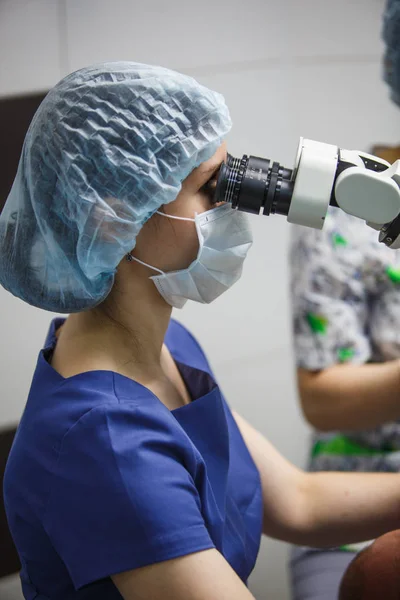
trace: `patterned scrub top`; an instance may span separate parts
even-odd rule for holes
[[[298,227],[293,228],[291,244],[291,285],[295,351],[297,366],[310,370],[318,370],[340,363],[353,363],[380,362],[400,357],[400,253],[390,249],[378,242],[378,232],[370,228],[362,221],[335,208],[330,208],[322,231]],[[310,460],[310,470],[373,471],[398,471],[400,464],[400,421],[386,424],[369,431],[316,433]]]
[[[378,242],[378,232],[369,227],[362,221],[335,208],[330,208],[322,231],[293,226],[290,252],[294,343],[297,366],[310,370],[318,370],[340,363],[362,364],[368,362],[380,362],[400,357],[400,251],[391,250]],[[368,431],[315,433],[310,458],[310,471],[366,471],[397,472],[400,466],[400,421],[385,424]],[[357,551],[368,545],[369,541],[340,547],[345,551]],[[297,554],[308,551],[304,548],[296,549]]]

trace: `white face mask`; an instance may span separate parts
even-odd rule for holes
[[[226,204],[197,215],[193,219],[189,218],[175,217],[160,212],[156,213],[168,218],[195,222],[199,241],[199,251],[197,257],[188,268],[166,273],[141,261],[130,255],[130,260],[134,260],[160,273],[151,277],[159,292],[168,304],[176,308],[182,308],[188,299],[203,303],[210,303],[233,285],[241,276],[243,263],[248,251],[252,244],[253,240],[249,222],[246,214],[232,209],[230,205]]]

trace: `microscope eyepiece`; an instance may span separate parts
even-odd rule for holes
[[[220,168],[215,191],[214,202],[228,202],[235,209],[251,213],[268,215],[274,213],[288,215],[294,184],[292,180],[292,171],[283,167],[277,162],[272,162],[268,159],[244,155],[241,159],[228,155],[227,161]]]

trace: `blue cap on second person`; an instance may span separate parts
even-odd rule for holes
[[[385,44],[384,69],[384,79],[389,84],[391,91],[391,97],[396,104],[400,105],[400,0],[388,0],[384,14],[383,31],[383,37]]]

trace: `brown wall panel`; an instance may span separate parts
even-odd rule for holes
[[[23,143],[27,130],[35,112],[45,95],[41,93],[27,96],[0,99],[0,213],[6,200],[15,176]],[[20,568],[19,560],[8,527],[4,506],[2,488],[3,478],[7,459],[15,433],[15,428],[0,430],[0,557],[0,577],[16,573]]]
[[[45,92],[39,94],[10,98],[0,99],[0,212],[2,210],[15,176],[24,139],[28,128],[34,114],[37,108],[45,96]]]
[[[7,459],[15,433],[15,428],[10,429],[0,430],[0,483],[1,487],[0,502],[0,578],[18,572],[20,569],[19,559],[9,531],[5,511],[2,491],[3,487],[3,480]]]

